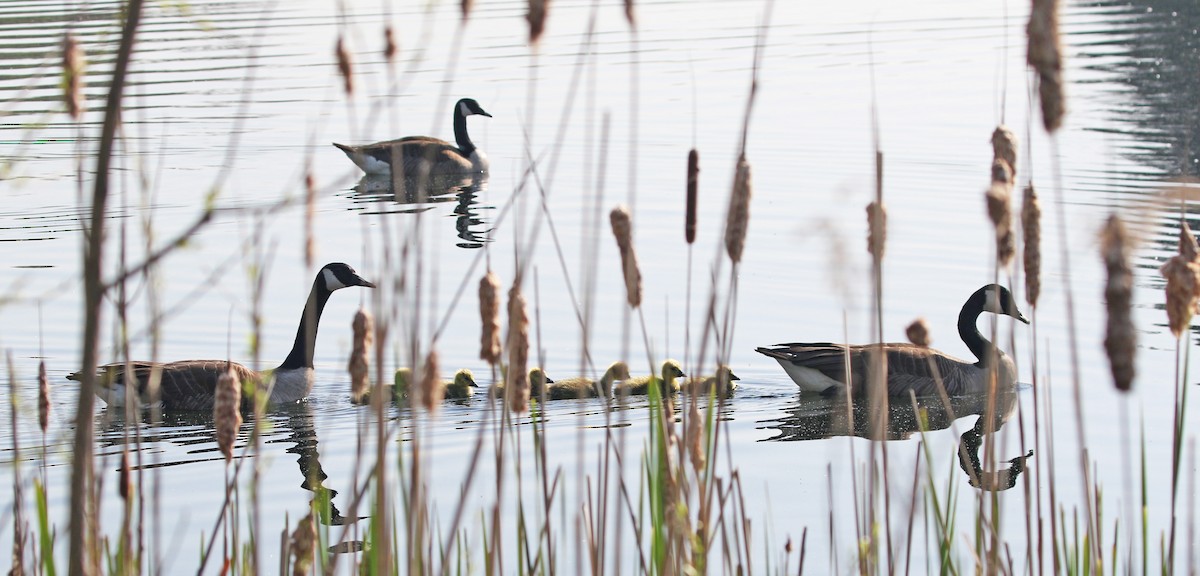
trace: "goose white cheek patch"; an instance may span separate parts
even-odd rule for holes
[[[474,114],[465,103],[459,103],[460,113],[464,116],[468,116]]]
[[[986,299],[984,305],[984,309],[989,312],[1000,314],[1004,313],[1003,308],[999,300],[998,291],[994,290],[986,290]]]
[[[322,272],[323,279],[328,290],[332,291],[347,287],[348,286],[341,282],[333,272],[325,268]]]

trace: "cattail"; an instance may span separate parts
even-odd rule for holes
[[[1135,374],[1136,334],[1132,318],[1132,298],[1133,276],[1129,261],[1131,246],[1125,226],[1117,214],[1109,216],[1101,235],[1102,254],[1107,272],[1105,295],[1108,318],[1104,344],[1108,356],[1115,385],[1120,391],[1130,391]]]
[[[64,38],[63,49],[64,98],[68,113],[72,119],[79,120],[85,110],[86,103],[83,92],[85,81],[85,71],[86,61],[83,50],[73,34],[67,33]]]
[[[1023,254],[1026,289],[1026,299],[1032,307],[1036,307],[1040,292],[1040,232],[1041,207],[1037,194],[1032,184],[1025,187],[1022,205],[1022,230],[1024,237],[1024,250]]]
[[[1048,132],[1053,132],[1060,127],[1065,113],[1062,70],[1062,48],[1059,30],[1058,11],[1058,0],[1033,0],[1027,30],[1028,39],[1027,52],[1027,63],[1035,70],[1039,77],[1039,93],[1043,117],[1043,124]]]
[[[887,215],[886,206],[880,203],[872,202],[867,205],[868,231],[868,251],[876,260],[882,260],[884,253],[886,243],[887,229]]]
[[[353,338],[352,350],[348,364],[348,370],[351,380],[351,403],[360,404],[368,398],[370,384],[369,373],[369,359],[368,355],[373,345],[374,333],[373,319],[369,312],[361,307],[355,315],[352,322]]]
[[[509,402],[510,410],[517,413],[528,411],[531,389],[527,372],[529,342],[528,319],[525,300],[520,290],[519,278],[513,285],[509,292],[508,308],[509,320],[507,339],[509,363],[506,381],[506,392]]]
[[[305,179],[305,236],[306,240],[305,247],[305,262],[307,267],[312,267],[316,257],[315,232],[314,222],[315,218],[316,190],[316,184],[315,177],[310,169],[306,172]]]
[[[345,92],[348,96],[354,94],[353,69],[352,58],[343,38],[340,35],[336,43],[336,56],[339,72],[343,79]]]
[[[40,428],[43,434],[47,432],[51,406],[50,395],[50,389],[45,362],[45,360],[39,361],[38,372],[38,420]]]
[[[530,43],[535,44],[539,41],[545,29],[545,24],[549,7],[550,0],[528,0],[528,10],[526,18],[530,26]]]
[[[624,12],[626,19],[629,24],[631,28],[636,28],[636,21],[634,8],[634,4],[633,0],[624,0]]]
[[[617,242],[622,263],[622,269],[627,291],[627,301],[632,308],[639,308],[642,298],[642,283],[636,255],[632,243],[632,231],[631,216],[627,206],[619,205],[610,212],[610,223]]]
[[[441,404],[444,398],[445,389],[441,384],[439,373],[439,357],[436,350],[431,350],[427,356],[419,387],[419,399],[423,407],[430,412],[435,411]]]
[[[685,239],[688,244],[694,243],[696,234],[698,193],[698,151],[693,148],[688,154],[687,175],[686,214],[685,227]]]
[[[122,500],[128,501],[132,490],[131,468],[128,449],[123,449],[121,459],[118,482],[118,493]]]
[[[918,318],[906,327],[906,336],[911,343],[923,348],[929,348],[931,341],[929,327],[925,318]]]
[[[1003,158],[995,157],[991,167],[991,180],[993,184],[1003,185],[1006,189],[1011,190],[1014,180],[1013,171],[1007,162]]]
[[[489,271],[480,281],[479,289],[480,309],[482,328],[480,358],[493,365],[500,363],[502,351],[500,333],[500,313],[498,296],[501,286],[499,279],[494,273]]]
[[[462,19],[465,21],[469,18],[470,13],[473,8],[474,4],[474,0],[461,0],[460,8],[461,8]]]
[[[317,537],[314,519],[311,510],[306,516],[302,518],[296,528],[291,535],[290,547],[293,558],[292,572],[294,576],[305,576],[311,572],[315,551]]]
[[[389,25],[385,27],[384,33],[385,37],[385,45],[384,54],[388,63],[393,63],[397,54],[399,49],[398,44],[395,38],[395,33],[393,27]],[[468,0],[464,0],[464,20],[465,18],[465,11],[469,10],[469,7],[467,6]]]
[[[689,410],[685,426],[684,441],[689,453],[690,459],[696,474],[702,473],[706,463],[706,457],[704,447],[703,421],[698,408],[698,402],[693,394],[688,400]]]
[[[1017,163],[1018,145],[1016,137],[1010,129],[1003,125],[999,125],[994,129],[991,139],[995,158],[1004,160],[1011,172],[1010,181],[1017,171]]]
[[[1012,230],[1009,185],[998,182],[994,182],[989,188],[986,194],[987,211],[995,230],[997,262],[999,266],[1007,266],[1015,252],[1015,238]],[[995,164],[1004,166],[1003,160],[999,160]]]
[[[228,462],[232,459],[234,444],[238,430],[242,423],[242,417],[240,412],[241,394],[241,384],[236,374],[231,368],[227,368],[225,372],[219,377],[216,386],[213,413],[215,430],[218,446]]]
[[[743,155],[738,162],[729,207],[725,235],[725,244],[728,255],[733,263],[739,263],[743,254],[748,225],[750,200],[752,195],[752,187],[751,167]]]
[[[1197,300],[1200,296],[1200,264],[1197,260],[1198,247],[1186,221],[1181,219],[1181,225],[1177,255],[1171,258],[1159,271],[1167,279],[1166,292],[1166,307],[1170,328],[1175,337],[1179,338],[1190,325],[1192,316],[1197,308]]]

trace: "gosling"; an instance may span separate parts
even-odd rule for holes
[[[443,392],[443,399],[466,399],[472,397],[478,387],[470,370],[462,369],[457,371],[453,380],[440,382]],[[400,368],[394,374],[393,398],[397,400],[410,397],[410,384],[412,377],[412,371],[408,368]]]
[[[611,396],[615,381],[622,381],[631,378],[626,362],[618,361],[610,365],[598,382],[586,377],[575,377],[554,381],[552,385],[547,388],[545,396],[547,400],[554,400],[592,398],[602,397],[607,398]]]
[[[667,360],[662,363],[661,377],[653,376],[645,376],[627,379],[617,386],[615,392],[619,396],[647,395],[651,384],[658,384],[663,396],[677,392],[681,389],[675,378],[687,376],[675,360]]]
[[[728,366],[720,365],[716,375],[708,376],[690,377],[685,379],[681,386],[681,390],[686,394],[706,395],[715,392],[718,397],[725,398],[730,398],[738,387],[737,381],[741,379],[734,374]]]
[[[547,383],[553,383],[554,381],[548,378],[542,369],[535,367],[529,371],[528,376],[531,392],[531,397],[540,399],[541,391]],[[499,382],[489,387],[489,399],[496,399],[505,397],[505,386],[503,382]]]

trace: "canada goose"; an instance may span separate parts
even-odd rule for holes
[[[153,372],[158,371],[161,379],[157,398],[166,409],[189,410],[212,410],[217,379],[228,369],[232,369],[242,383],[244,390],[255,391],[258,384],[267,381],[270,391],[269,404],[297,402],[308,396],[313,384],[313,357],[318,324],[324,307],[333,291],[350,286],[374,288],[374,284],[362,278],[349,266],[343,263],[329,263],[316,274],[307,303],[303,309],[293,346],[285,360],[272,371],[260,373],[239,364],[221,360],[188,360],[165,363],[140,361],[129,363],[136,381],[139,400],[144,404],[150,402],[147,384]],[[111,407],[124,407],[126,396],[126,363],[114,363],[98,367],[96,394]],[[252,406],[252,394],[243,394],[243,409]],[[72,380],[82,380],[81,372],[76,372],[67,377]]]
[[[937,382],[930,368],[930,359],[934,361],[946,392],[951,396],[986,392],[990,358],[997,358],[998,385],[1011,386],[1015,383],[1016,371],[1012,360],[981,334],[976,325],[977,318],[984,311],[1011,316],[1024,323],[1030,323],[1018,309],[1010,291],[993,283],[975,291],[962,307],[958,322],[959,336],[979,361],[973,363],[958,359],[938,351],[908,343],[889,343],[881,345],[887,352],[888,395],[905,396],[910,390],[918,396],[934,394],[938,391]],[[848,346],[832,343],[790,343],[770,348],[758,347],[758,352],[776,359],[803,392],[834,393],[846,382],[846,356],[849,357],[853,394],[864,394],[867,389],[867,372],[871,362],[870,355],[879,349],[879,345],[860,345]]]
[[[723,365],[718,368],[717,374],[711,376],[689,377],[681,384],[681,389],[684,393],[706,395],[715,390],[719,397],[730,397],[738,386],[737,381],[741,379],[734,374],[728,366]]]
[[[472,397],[478,387],[470,370],[460,369],[456,373],[453,380],[441,381],[439,385],[443,387],[443,399],[466,399]],[[409,389],[412,378],[412,371],[408,368],[399,368],[394,375],[393,397],[397,399],[409,397],[410,393]]]
[[[540,397],[541,391],[547,383],[553,383],[554,381],[546,376],[542,369],[536,367],[531,369],[528,374],[528,380],[530,384],[531,396],[536,399]],[[505,394],[505,386],[503,382],[498,382],[489,388],[489,398],[494,399],[503,398]]]
[[[446,141],[426,136],[411,136],[398,139],[357,146],[333,143],[367,174],[390,175],[393,158],[402,158],[404,175],[412,175],[426,173],[433,175],[453,173],[487,172],[488,162],[485,154],[475,146],[468,135],[466,117],[472,115],[480,115],[491,117],[474,99],[462,98],[455,104],[453,115],[453,122],[456,145]]]
[[[614,393],[619,396],[642,395],[648,394],[650,383],[659,383],[663,396],[679,391],[680,388],[676,378],[687,376],[675,360],[667,360],[662,363],[661,376],[644,376],[626,379],[617,386]]]
[[[584,377],[578,377],[556,380],[547,390],[546,396],[548,400],[591,398],[602,397],[607,398],[611,396],[615,381],[627,380],[631,377],[626,362],[618,361],[609,366],[599,381]]]

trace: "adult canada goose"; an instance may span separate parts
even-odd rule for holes
[[[470,370],[460,369],[456,373],[453,379],[448,381],[442,381],[438,384],[443,387],[443,399],[466,399],[472,397],[478,387]],[[397,399],[410,397],[410,387],[412,379],[411,368],[400,368],[395,372],[394,377],[393,397]]]
[[[1019,310],[1010,292],[1002,286],[989,284],[974,292],[963,306],[958,318],[958,330],[961,338],[978,360],[974,363],[958,359],[938,351],[908,343],[888,343],[881,346],[887,352],[887,373],[888,395],[905,397],[911,389],[918,397],[938,393],[936,376],[930,369],[930,359],[934,363],[947,393],[952,396],[987,392],[990,362],[995,359],[999,386],[1012,386],[1017,378],[1013,361],[979,332],[975,322],[983,311],[1011,316],[1024,323],[1030,323]],[[832,343],[791,343],[769,348],[759,346],[758,352],[776,359],[803,392],[834,393],[848,380],[845,373],[848,355],[852,392],[858,396],[867,392],[867,373],[871,363],[870,355],[878,352],[880,345],[858,345],[848,346]]]
[[[680,388],[676,378],[687,376],[675,360],[665,360],[662,365],[660,376],[644,376],[626,379],[617,386],[614,392],[617,396],[646,395],[652,382],[658,384],[663,395],[671,394],[679,391]]]
[[[686,378],[680,387],[683,392],[691,394],[706,395],[715,390],[718,397],[730,397],[737,388],[739,379],[728,366],[723,365],[719,367],[716,375],[692,377]]]
[[[553,383],[554,381],[546,376],[544,372],[541,368],[536,367],[531,369],[528,374],[528,380],[530,384],[531,396],[536,399],[540,397],[541,391],[548,383]],[[505,394],[505,386],[503,381],[493,384],[489,389],[489,398],[494,399],[503,398]]]
[[[271,371],[260,373],[242,365],[224,360],[188,360],[165,363],[138,361],[129,363],[136,381],[138,400],[144,404],[150,402],[148,382],[154,372],[161,374],[157,399],[166,409],[189,410],[212,410],[217,379],[228,369],[233,370],[242,383],[244,390],[255,391],[259,383],[266,382],[270,391],[269,404],[280,404],[300,401],[309,395],[313,384],[313,357],[318,324],[324,307],[333,291],[352,286],[375,288],[374,284],[362,278],[349,266],[343,263],[329,263],[316,274],[306,305],[302,312],[294,343],[290,353],[278,367]],[[127,376],[125,363],[114,363],[99,367],[96,394],[111,407],[123,407],[126,399]],[[243,394],[243,409],[252,406],[252,394]],[[72,380],[82,380],[81,372],[76,372],[67,377]]]
[[[486,172],[488,168],[487,157],[472,142],[467,132],[466,116],[479,115],[491,117],[474,99],[463,98],[456,103],[453,113],[453,122],[456,145],[446,141],[426,136],[411,136],[398,139],[357,146],[333,143],[367,174],[390,176],[393,159],[402,160],[404,175],[439,175],[457,173]]]

